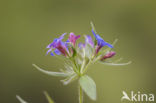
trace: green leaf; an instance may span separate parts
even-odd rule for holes
[[[16,97],[20,102],[21,103],[29,103],[25,101],[20,97],[21,96],[16,95]]]
[[[89,76],[85,75],[81,77],[80,77],[79,81],[80,85],[83,90],[90,98],[90,99],[95,100],[96,100],[96,84],[95,83]]]
[[[47,92],[45,90],[44,93],[49,103],[54,103],[54,102]]]
[[[95,31],[95,27],[92,21],[90,23],[92,28],[97,35],[96,29]]]
[[[127,65],[133,63],[130,61],[126,63],[119,63],[107,62],[99,62],[106,65],[115,66],[122,66]]]
[[[45,71],[47,70],[42,69],[36,65],[34,64],[32,64],[36,69],[45,74],[52,76],[56,76],[65,77],[69,75],[67,73],[59,72]]]
[[[78,78],[77,74],[73,74],[73,75],[67,77],[66,79],[60,81],[63,82],[64,85],[66,85],[70,83]]]

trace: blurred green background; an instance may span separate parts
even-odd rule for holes
[[[123,57],[125,62],[130,60],[134,62],[130,65],[117,67],[113,66],[107,66],[99,64],[89,67],[91,68],[88,74],[95,80],[97,87],[97,101],[91,101],[85,94],[84,103],[122,103],[121,101],[122,91],[124,90],[129,93],[132,90],[136,92],[139,91],[142,93],[152,93],[156,94],[156,65],[155,58],[156,48],[156,2],[153,0],[0,0],[0,43],[1,47],[0,52],[0,103],[20,103],[16,100],[15,95],[18,94],[30,103],[47,103],[42,91],[46,90],[54,100],[57,103],[78,103],[78,98],[77,81],[65,86],[59,81],[64,78],[51,77],[43,74],[36,70],[32,65],[32,62],[48,70],[57,71],[61,68],[63,68],[63,64],[57,58],[50,56],[45,56],[46,50],[46,46],[56,37],[65,32],[73,32],[76,34],[91,34],[90,20],[94,22],[97,31],[106,41],[111,43],[117,37],[119,40],[114,50],[117,52],[116,58]]]

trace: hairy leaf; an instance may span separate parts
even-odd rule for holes
[[[54,103],[54,102],[47,92],[45,90],[44,93],[49,103]]]
[[[80,77],[79,81],[80,85],[83,90],[92,100],[96,100],[96,84],[95,83],[89,76],[85,75],[81,77]]]
[[[49,71],[42,69],[36,65],[34,64],[32,64],[36,69],[45,74],[52,76],[65,77],[69,75],[67,73],[59,72],[55,72]]]
[[[99,62],[106,65],[117,66],[122,66],[127,65],[133,63],[130,61],[126,63],[119,63],[107,62]]]
[[[73,74],[73,75],[67,77],[66,79],[60,81],[63,82],[64,85],[66,85],[70,83],[78,78],[77,74]]]
[[[21,96],[16,95],[16,97],[20,102],[21,103],[29,103],[25,101],[20,97]]]

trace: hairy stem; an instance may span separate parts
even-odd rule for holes
[[[79,103],[83,103],[83,91],[80,85],[79,86]]]
[[[73,68],[76,73],[79,74],[80,74],[77,67],[75,60],[76,59],[70,59],[73,64],[75,67],[76,68]]]

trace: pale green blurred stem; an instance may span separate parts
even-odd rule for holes
[[[79,103],[83,103],[83,91],[80,85],[79,86]]]
[[[75,68],[73,68],[76,73],[79,74],[80,74],[77,67],[75,60],[76,59],[70,59],[73,64],[74,64]]]

